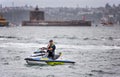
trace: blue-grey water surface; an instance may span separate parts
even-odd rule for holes
[[[5,28],[7,27],[0,28],[0,77],[120,77],[120,27],[118,26],[108,27],[104,27],[100,26],[102,27],[11,27]],[[62,59],[74,61],[76,62],[75,65],[62,65],[52,66],[46,65],[42,66],[38,65],[28,65],[24,60],[24,58],[32,54],[34,51],[43,46],[47,46],[47,44],[50,39],[53,39],[55,42],[57,49],[56,48],[56,53],[62,52],[63,54],[61,58]]]

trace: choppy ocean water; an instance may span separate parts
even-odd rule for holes
[[[13,27],[5,28],[7,27],[2,28],[1,26],[0,31],[0,77],[120,77],[120,26],[115,26],[111,27]],[[47,66],[48,65],[42,66],[35,66],[27,65],[25,61],[24,62],[24,58],[30,55],[36,50],[41,47],[46,46],[47,46],[47,44],[50,39],[53,39],[55,42],[57,49],[56,48],[56,53],[62,52],[63,53],[62,58],[63,59],[75,61],[77,63],[74,65],[67,65]]]

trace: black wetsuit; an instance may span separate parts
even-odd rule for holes
[[[47,49],[48,55],[48,57],[52,59],[54,59],[55,52],[56,46],[54,45],[53,45],[48,48],[52,48],[52,51],[48,50]]]

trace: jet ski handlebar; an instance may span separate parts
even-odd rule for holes
[[[39,49],[43,50],[47,50],[49,48],[43,47]]]

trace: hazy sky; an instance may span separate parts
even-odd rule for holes
[[[34,6],[38,5],[40,7],[65,7],[63,6],[72,7],[77,7],[75,6],[84,7],[88,6],[91,7],[96,7],[103,6],[107,3],[110,3],[112,6],[112,4],[116,4],[116,5],[120,4],[120,0],[0,0],[0,4],[2,4],[4,6],[12,6],[13,1],[14,2],[14,6],[24,6],[25,4]]]

